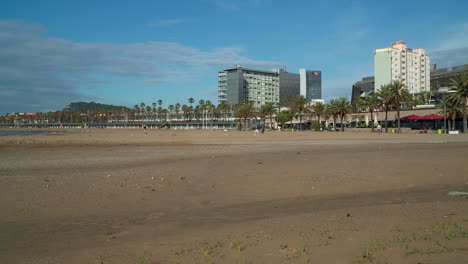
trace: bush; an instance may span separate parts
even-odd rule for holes
[[[316,121],[313,121],[310,126],[312,131],[320,131],[320,123]]]

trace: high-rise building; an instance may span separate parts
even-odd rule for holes
[[[300,69],[299,71],[300,79],[300,95],[303,95],[306,99],[311,100],[316,99],[320,99],[322,98],[321,91],[321,71],[309,70],[304,69]]]
[[[280,94],[279,73],[274,71],[265,71],[242,68],[242,67],[238,65],[235,67],[227,69],[218,73],[218,102],[225,102],[231,105],[235,105],[244,102],[253,102],[255,107],[259,107],[267,102],[280,103]]]
[[[411,94],[416,94],[430,90],[430,57],[426,55],[424,49],[417,49],[413,50],[408,48],[405,41],[392,42],[392,47],[374,50],[374,53],[375,92],[383,85],[389,84],[392,81],[398,80],[402,82]]]
[[[291,102],[287,98],[294,98],[301,94],[302,85],[301,84],[301,74],[290,73],[282,69],[269,71],[244,68],[238,65],[235,67],[218,72],[218,101],[227,103],[231,105],[235,105],[244,102],[253,102],[255,107],[260,107],[268,102],[277,103],[288,106]],[[305,83],[304,90],[307,91],[303,95],[308,99],[321,99],[321,71],[308,71],[304,70]]]
[[[435,64],[431,64],[430,71],[430,91],[434,94],[435,98],[435,103],[438,103],[445,95],[449,94],[449,90],[453,79],[460,78],[464,74],[468,74],[468,65],[462,65],[438,69]],[[365,77],[360,81],[353,84],[352,89],[352,101],[353,103],[355,98],[360,97],[364,98],[370,96],[374,92],[375,88],[375,80],[374,76],[368,76],[370,77]]]

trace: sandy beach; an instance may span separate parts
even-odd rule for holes
[[[56,134],[0,136],[0,263],[96,263],[100,264],[117,263],[407,263],[468,263],[468,195],[462,194],[468,191],[468,137],[464,135],[350,133],[316,132],[274,132],[266,131],[265,135],[254,135],[254,131],[204,131],[120,129],[82,129]]]

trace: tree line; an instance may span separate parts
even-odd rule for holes
[[[266,103],[259,108],[255,108],[253,102],[246,102],[233,106],[224,102],[214,105],[211,101],[200,99],[195,106],[195,99],[191,97],[187,101],[188,105],[178,103],[169,105],[165,109],[163,100],[158,100],[149,104],[142,103],[134,105],[133,109],[126,108],[103,110],[62,111],[44,113],[38,113],[34,115],[8,115],[0,116],[0,124],[9,124],[18,123],[19,119],[24,124],[40,124],[95,123],[107,123],[111,122],[124,123],[158,122],[197,121],[203,120],[230,121],[237,120],[239,129],[249,129],[252,123],[265,126],[268,118],[270,122],[270,128],[273,129],[273,117],[282,129],[289,121],[292,128],[293,119],[299,120],[298,126],[301,131],[304,127],[303,120],[308,117],[316,117],[318,122],[314,124],[316,130],[324,129],[321,120],[333,119],[333,130],[335,131],[338,118],[341,125],[340,131],[344,131],[343,121],[346,116],[354,110],[348,98],[342,97],[330,100],[328,104],[318,103],[310,105],[307,99],[301,95],[294,98],[287,98],[288,109],[281,111],[283,106],[279,103]],[[400,110],[410,108],[416,104],[426,103],[430,101],[431,93],[424,93],[415,99],[401,81],[392,81],[391,83],[381,86],[379,90],[366,98],[356,98],[354,102],[358,112],[370,112],[371,120],[375,111],[385,111],[384,129],[388,134],[388,111],[396,109],[398,133],[401,129],[400,118]],[[452,80],[450,92],[437,107],[443,109],[453,129],[456,116],[463,116],[463,132],[467,132],[466,112],[468,96],[468,76],[464,75],[460,78]],[[375,119],[371,121],[371,127],[374,132]]]
[[[386,85],[382,85],[378,92],[372,94],[366,98],[356,98],[354,102],[359,111],[370,112],[372,119],[373,117],[373,113],[376,109],[385,111],[385,120],[384,124],[385,128],[385,132],[388,132],[388,110],[397,110],[397,122],[398,132],[400,132],[400,111],[403,109],[407,109],[420,104],[428,104],[433,92],[428,92],[420,94],[419,97],[413,97],[409,92],[402,82],[397,80]],[[451,125],[452,125],[451,129],[455,129],[455,119],[461,116],[463,121],[463,129],[464,133],[467,133],[467,115],[466,115],[468,96],[468,75],[466,74],[458,78],[453,79],[450,84],[450,89],[448,93],[437,106],[440,110],[439,114],[444,114],[449,121],[448,127],[450,128],[450,120],[452,120]],[[375,129],[373,125],[371,129]]]

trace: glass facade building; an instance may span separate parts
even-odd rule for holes
[[[322,75],[321,71],[301,69],[299,70],[300,80],[300,94],[304,96],[308,101],[315,99],[322,99],[321,79],[321,75]]]

